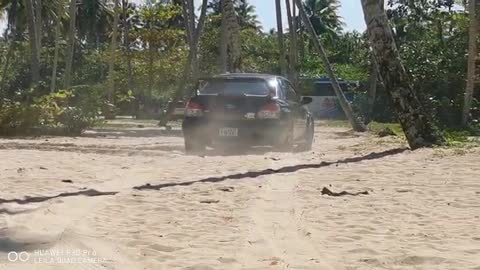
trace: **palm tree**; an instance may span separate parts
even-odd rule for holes
[[[301,0],[294,0],[300,12],[300,16],[302,21],[305,25],[308,32],[310,33],[311,39],[315,48],[322,59],[323,62],[328,75],[331,81],[332,86],[337,97],[341,107],[354,130],[359,132],[363,132],[367,130],[365,126],[355,115],[350,104],[347,100],[339,84],[337,77],[334,72],[324,48],[319,39],[311,21],[310,18],[306,12]]]
[[[133,17],[130,13],[135,9],[135,5],[134,5],[127,0],[122,0],[122,13],[123,35],[123,45],[126,51],[127,55],[127,67],[128,85],[128,89],[133,91],[134,87],[133,82],[133,74],[132,57],[130,39],[130,30],[132,23]]]
[[[281,4],[281,0],[275,0],[276,6],[276,10],[277,30],[277,34],[279,50],[280,51],[279,62],[281,71],[281,75],[284,76],[286,75],[286,55],[284,42],[283,27],[282,17]]]
[[[469,0],[469,16],[470,20],[469,35],[468,61],[467,81],[462,117],[462,125],[466,125],[468,121],[472,103],[476,79],[476,60],[478,52],[477,37],[478,39],[478,24],[479,22],[476,14],[477,10],[477,1],[473,0]]]
[[[257,30],[261,30],[261,26],[257,16],[255,6],[251,5],[248,0],[233,0],[234,9],[238,18],[238,23],[241,28],[252,28]],[[222,12],[221,0],[211,0],[207,6],[207,10],[209,11],[209,15],[220,15]]]
[[[52,72],[50,88],[50,91],[53,92],[56,90],[57,76],[58,63],[59,59],[60,41],[61,36],[60,35],[62,23],[62,18],[65,12],[64,11],[64,1],[59,1],[57,4],[57,12],[55,20],[55,44],[54,55]]]
[[[109,42],[108,41],[109,30],[112,24],[113,16],[113,10],[112,10],[108,0],[82,0],[78,7],[77,23],[76,23],[78,31],[78,38],[83,41],[86,41],[89,45],[99,49],[100,44]]]
[[[341,18],[338,14],[340,5],[339,0],[306,0],[304,3],[304,7],[307,14],[315,30],[318,35],[323,35],[325,34],[331,37],[338,35],[342,31],[344,24]]]
[[[410,147],[414,150],[419,148],[442,144],[444,139],[425,110],[415,92],[408,76],[405,68],[400,59],[400,55],[396,45],[392,30],[389,25],[387,17],[383,9],[379,4],[378,0],[361,0],[370,44],[372,48],[373,54],[378,67],[379,74],[397,112],[397,116],[401,124]]]
[[[239,20],[239,24],[241,28],[252,28],[257,30],[261,30],[260,22],[259,22],[257,14],[256,16],[256,11],[255,6],[248,4],[250,3],[246,0],[237,0],[236,2],[235,9]]]
[[[66,52],[66,63],[64,81],[64,87],[68,89],[71,85],[71,79],[74,55],[74,49],[76,33],[76,22],[77,8],[77,4],[76,0],[70,0],[69,12],[70,20],[68,32],[68,38]]]
[[[227,44],[228,51],[227,56],[227,71],[232,72],[237,72],[241,70],[241,53],[240,28],[237,17],[234,5],[233,0],[222,0],[222,31],[226,34],[222,34],[222,44]]]
[[[377,92],[379,78],[378,71],[378,67],[374,57],[372,53],[370,56],[371,61],[370,72],[369,84],[367,94],[367,111],[364,117],[364,122],[367,126],[373,119],[373,116]],[[379,0],[379,4],[382,10],[384,10],[384,4],[385,6],[384,0]]]
[[[115,76],[114,71],[116,55],[117,44],[118,32],[119,16],[120,18],[119,9],[119,0],[113,0],[114,4],[114,17],[112,34],[111,41],[110,51],[109,68],[108,81],[109,85],[108,96],[108,100],[110,104],[114,104],[115,82]],[[108,115],[109,117],[114,116],[112,115]]]
[[[194,3],[192,0],[183,0],[182,7],[185,21],[184,26],[187,34],[187,38],[189,46],[189,52],[186,64],[185,64],[181,81],[178,83],[178,87],[174,95],[173,100],[169,105],[166,113],[158,124],[160,126],[166,126],[168,122],[173,114],[175,108],[175,104],[181,99],[185,89],[184,89],[189,82],[195,80],[198,72],[198,50],[199,42],[203,32],[208,6],[208,0],[202,0],[202,4],[200,16],[197,24],[195,26]]]
[[[31,64],[31,68],[32,84],[35,88],[39,82],[40,78],[40,57],[38,48],[37,31],[35,15],[33,1],[31,0],[25,0],[25,7],[27,12],[28,26],[28,30],[30,47],[31,59],[30,57]]]
[[[289,79],[297,89],[297,78],[298,74],[297,67],[298,58],[297,43],[297,35],[296,31],[297,27],[296,16],[296,6],[294,2],[292,6],[290,0],[285,0],[286,6],[287,16],[289,28],[290,49],[289,52]]]
[[[35,5],[35,16],[36,36],[36,43],[39,61],[41,58],[42,43],[43,33],[43,27],[42,8],[43,10],[42,4],[42,0],[36,0]]]
[[[9,69],[10,62],[13,56],[17,40],[18,40],[24,31],[25,24],[20,22],[24,22],[24,17],[22,13],[23,6],[21,0],[13,0],[9,1],[4,1],[0,2],[0,11],[7,13],[7,26],[5,32],[5,39],[9,44],[4,66],[1,73],[2,77],[0,85],[0,93],[4,93],[8,67]]]

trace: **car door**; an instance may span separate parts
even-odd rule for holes
[[[305,136],[306,124],[307,126],[306,111],[302,105],[300,96],[298,95],[289,81],[283,79],[281,84],[284,84],[285,89],[286,99],[291,109],[294,123],[294,137],[295,141],[301,140]]]

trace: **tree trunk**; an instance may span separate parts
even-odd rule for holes
[[[4,66],[3,65],[2,77],[0,85],[0,99],[5,93],[5,85],[7,77],[8,69],[11,60],[14,54],[15,46],[16,46],[17,34],[16,28],[17,27],[13,26],[11,35],[12,35],[8,49]]]
[[[193,66],[192,75],[192,80],[197,80],[198,75],[199,71],[199,67],[198,48],[200,38],[203,31],[203,28],[205,23],[207,7],[208,7],[208,0],[203,0],[202,6],[199,19],[198,24],[195,29],[195,25],[193,24],[194,29],[193,42],[193,46],[191,49],[193,50],[192,55],[193,53],[192,57],[195,61],[195,65]],[[194,6],[192,2],[192,10],[194,10]]]
[[[466,126],[469,120],[473,97],[476,79],[476,60],[478,53],[478,46],[477,42],[478,34],[478,23],[476,13],[476,0],[469,0],[469,17],[470,21],[469,34],[468,62],[467,80],[465,96],[464,97],[464,103],[461,123],[464,126]]]
[[[301,22],[300,18],[297,18],[298,21],[297,21],[299,28],[299,51],[300,63],[303,63],[305,59],[305,39],[304,28]]]
[[[126,48],[127,58],[127,68],[128,84],[128,88],[130,91],[134,91],[133,76],[132,57],[130,45],[129,32],[130,25],[129,25],[127,16],[128,16],[127,12],[128,6],[128,0],[122,0],[123,16],[124,37],[123,42],[124,40],[124,47]]]
[[[281,0],[275,0],[276,8],[277,33],[278,44],[279,48],[279,64],[282,76],[286,76],[286,56],[284,40],[283,28],[282,15],[281,4]]]
[[[2,77],[0,85],[0,97],[4,96],[5,94],[5,84],[9,65],[12,58],[13,57],[16,44],[16,40],[18,40],[21,34],[22,33],[18,33],[16,26],[18,25],[19,18],[16,12],[18,3],[17,1],[12,1],[12,7],[11,5],[12,14],[9,15],[13,18],[14,18],[14,22],[11,27],[11,34],[12,38],[11,38],[6,57],[6,60],[3,69],[2,73]]]
[[[228,70],[228,41],[229,35],[227,27],[227,18],[224,12],[224,4],[226,0],[221,0],[222,18],[221,26],[220,49],[220,56],[219,69],[222,74],[227,72]]]
[[[39,60],[41,61],[42,40],[43,34],[43,29],[42,4],[42,0],[36,0],[35,11],[35,16],[36,22],[35,20],[36,26],[36,43],[38,55]]]
[[[110,51],[109,67],[109,71],[108,78],[109,83],[108,100],[110,104],[114,104],[115,102],[114,98],[115,90],[115,69],[114,71],[115,65],[116,56],[117,42],[118,35],[119,13],[119,0],[114,0],[114,17],[112,35]]]
[[[66,64],[64,82],[64,88],[71,88],[72,73],[74,53],[75,42],[76,28],[76,0],[71,0],[69,10],[70,19],[68,37],[66,52]]]
[[[58,4],[57,12],[57,16],[55,22],[55,44],[54,55],[52,72],[50,90],[51,92],[55,92],[56,90],[57,73],[59,56],[60,42],[61,15],[63,12],[63,7],[62,2]]]
[[[227,35],[228,52],[227,55],[227,71],[232,72],[241,72],[241,49],[240,32],[240,28],[233,0],[223,0],[223,5],[222,10],[225,20],[225,27],[228,34]]]
[[[397,112],[398,117],[411,149],[415,149],[443,144],[444,140],[442,136],[425,110],[415,92],[404,67],[401,62],[399,53],[396,46],[392,31],[388,23],[387,17],[383,9],[379,4],[378,0],[361,0],[369,39],[378,68],[380,76]]]
[[[39,53],[37,49],[37,36],[35,22],[36,22],[34,12],[34,8],[32,0],[25,0],[26,7],[27,13],[28,26],[29,40],[31,52],[31,68],[32,84],[35,88],[38,84],[40,79],[40,64]]]
[[[203,30],[206,15],[208,0],[202,0],[202,6],[201,13],[199,19],[198,24],[195,29],[189,29],[185,32],[189,33],[189,32],[193,33],[191,46],[189,52],[188,58],[183,71],[183,76],[178,83],[178,87],[175,93],[172,101],[169,105],[166,113],[158,124],[160,126],[166,126],[168,122],[173,114],[175,107],[177,103],[182,97],[184,93],[186,85],[193,79],[196,79],[197,74],[194,66],[192,72],[192,63],[196,60],[198,64],[198,47],[199,43]],[[187,22],[185,25],[186,27],[191,28],[192,24]],[[194,11],[194,7],[193,3],[189,3],[190,7]],[[190,17],[186,20],[195,20],[195,18],[190,18]],[[187,14],[192,14],[187,12]],[[226,63],[225,66],[226,69]]]
[[[152,96],[153,91],[154,79],[154,62],[156,49],[154,45],[150,41],[149,48],[149,54],[148,71],[148,75],[149,79],[147,92],[146,95],[146,107],[149,107]]]
[[[295,0],[300,13],[301,18],[310,34],[313,44],[318,53],[321,57],[328,75],[331,81],[332,86],[334,90],[341,107],[350,123],[353,129],[358,132],[365,132],[367,129],[363,123],[355,116],[351,106],[344,94],[340,86],[337,78],[329,61],[325,51],[313,27],[313,26],[306,13],[301,0]]]
[[[371,69],[369,83],[369,87],[367,95],[367,111],[365,116],[364,123],[367,125],[372,121],[377,92],[379,76],[378,71],[378,67],[375,60],[375,59],[372,53],[371,57]],[[381,8],[383,12],[384,10],[384,4],[385,6],[384,0],[378,0]]]
[[[372,55],[371,59],[372,59],[370,76],[369,81],[369,86],[367,96],[367,111],[365,116],[364,123],[367,125],[371,122],[373,118],[373,114],[375,103],[377,90],[378,74],[378,69],[376,65],[374,57]]]
[[[295,18],[296,16],[296,8],[295,4],[291,7],[290,0],[286,0],[286,5],[288,20],[289,27],[290,45],[290,54],[289,61],[290,59],[289,68],[289,79],[293,84],[296,89],[298,86],[298,74],[297,67],[298,59],[297,42],[297,38],[296,31],[297,27]]]
[[[5,85],[7,74],[8,69],[11,59],[12,59],[16,41],[15,42],[15,38],[12,38],[8,49],[5,62],[2,73],[2,79],[0,85],[0,98],[3,97],[5,90]]]

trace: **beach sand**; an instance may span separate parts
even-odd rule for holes
[[[480,148],[404,150],[406,143],[397,137],[378,138],[373,135],[352,133],[346,128],[328,127],[321,123],[317,127],[313,151],[298,153],[276,153],[267,148],[250,149],[240,156],[213,150],[203,157],[188,156],[183,153],[183,140],[178,131],[165,131],[152,127],[95,130],[77,138],[55,137],[0,139],[0,269],[156,269],[214,270],[231,269],[439,269],[480,270]],[[321,194],[324,187],[334,192],[346,191],[351,193],[368,191],[368,195],[334,197]],[[94,196],[77,195],[90,189],[111,194],[86,193]],[[21,251],[26,262],[14,261]],[[133,189],[144,185],[144,190]]]

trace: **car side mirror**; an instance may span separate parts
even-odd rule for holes
[[[301,100],[301,104],[303,105],[307,105],[313,102],[313,99],[310,97],[302,97]]]

